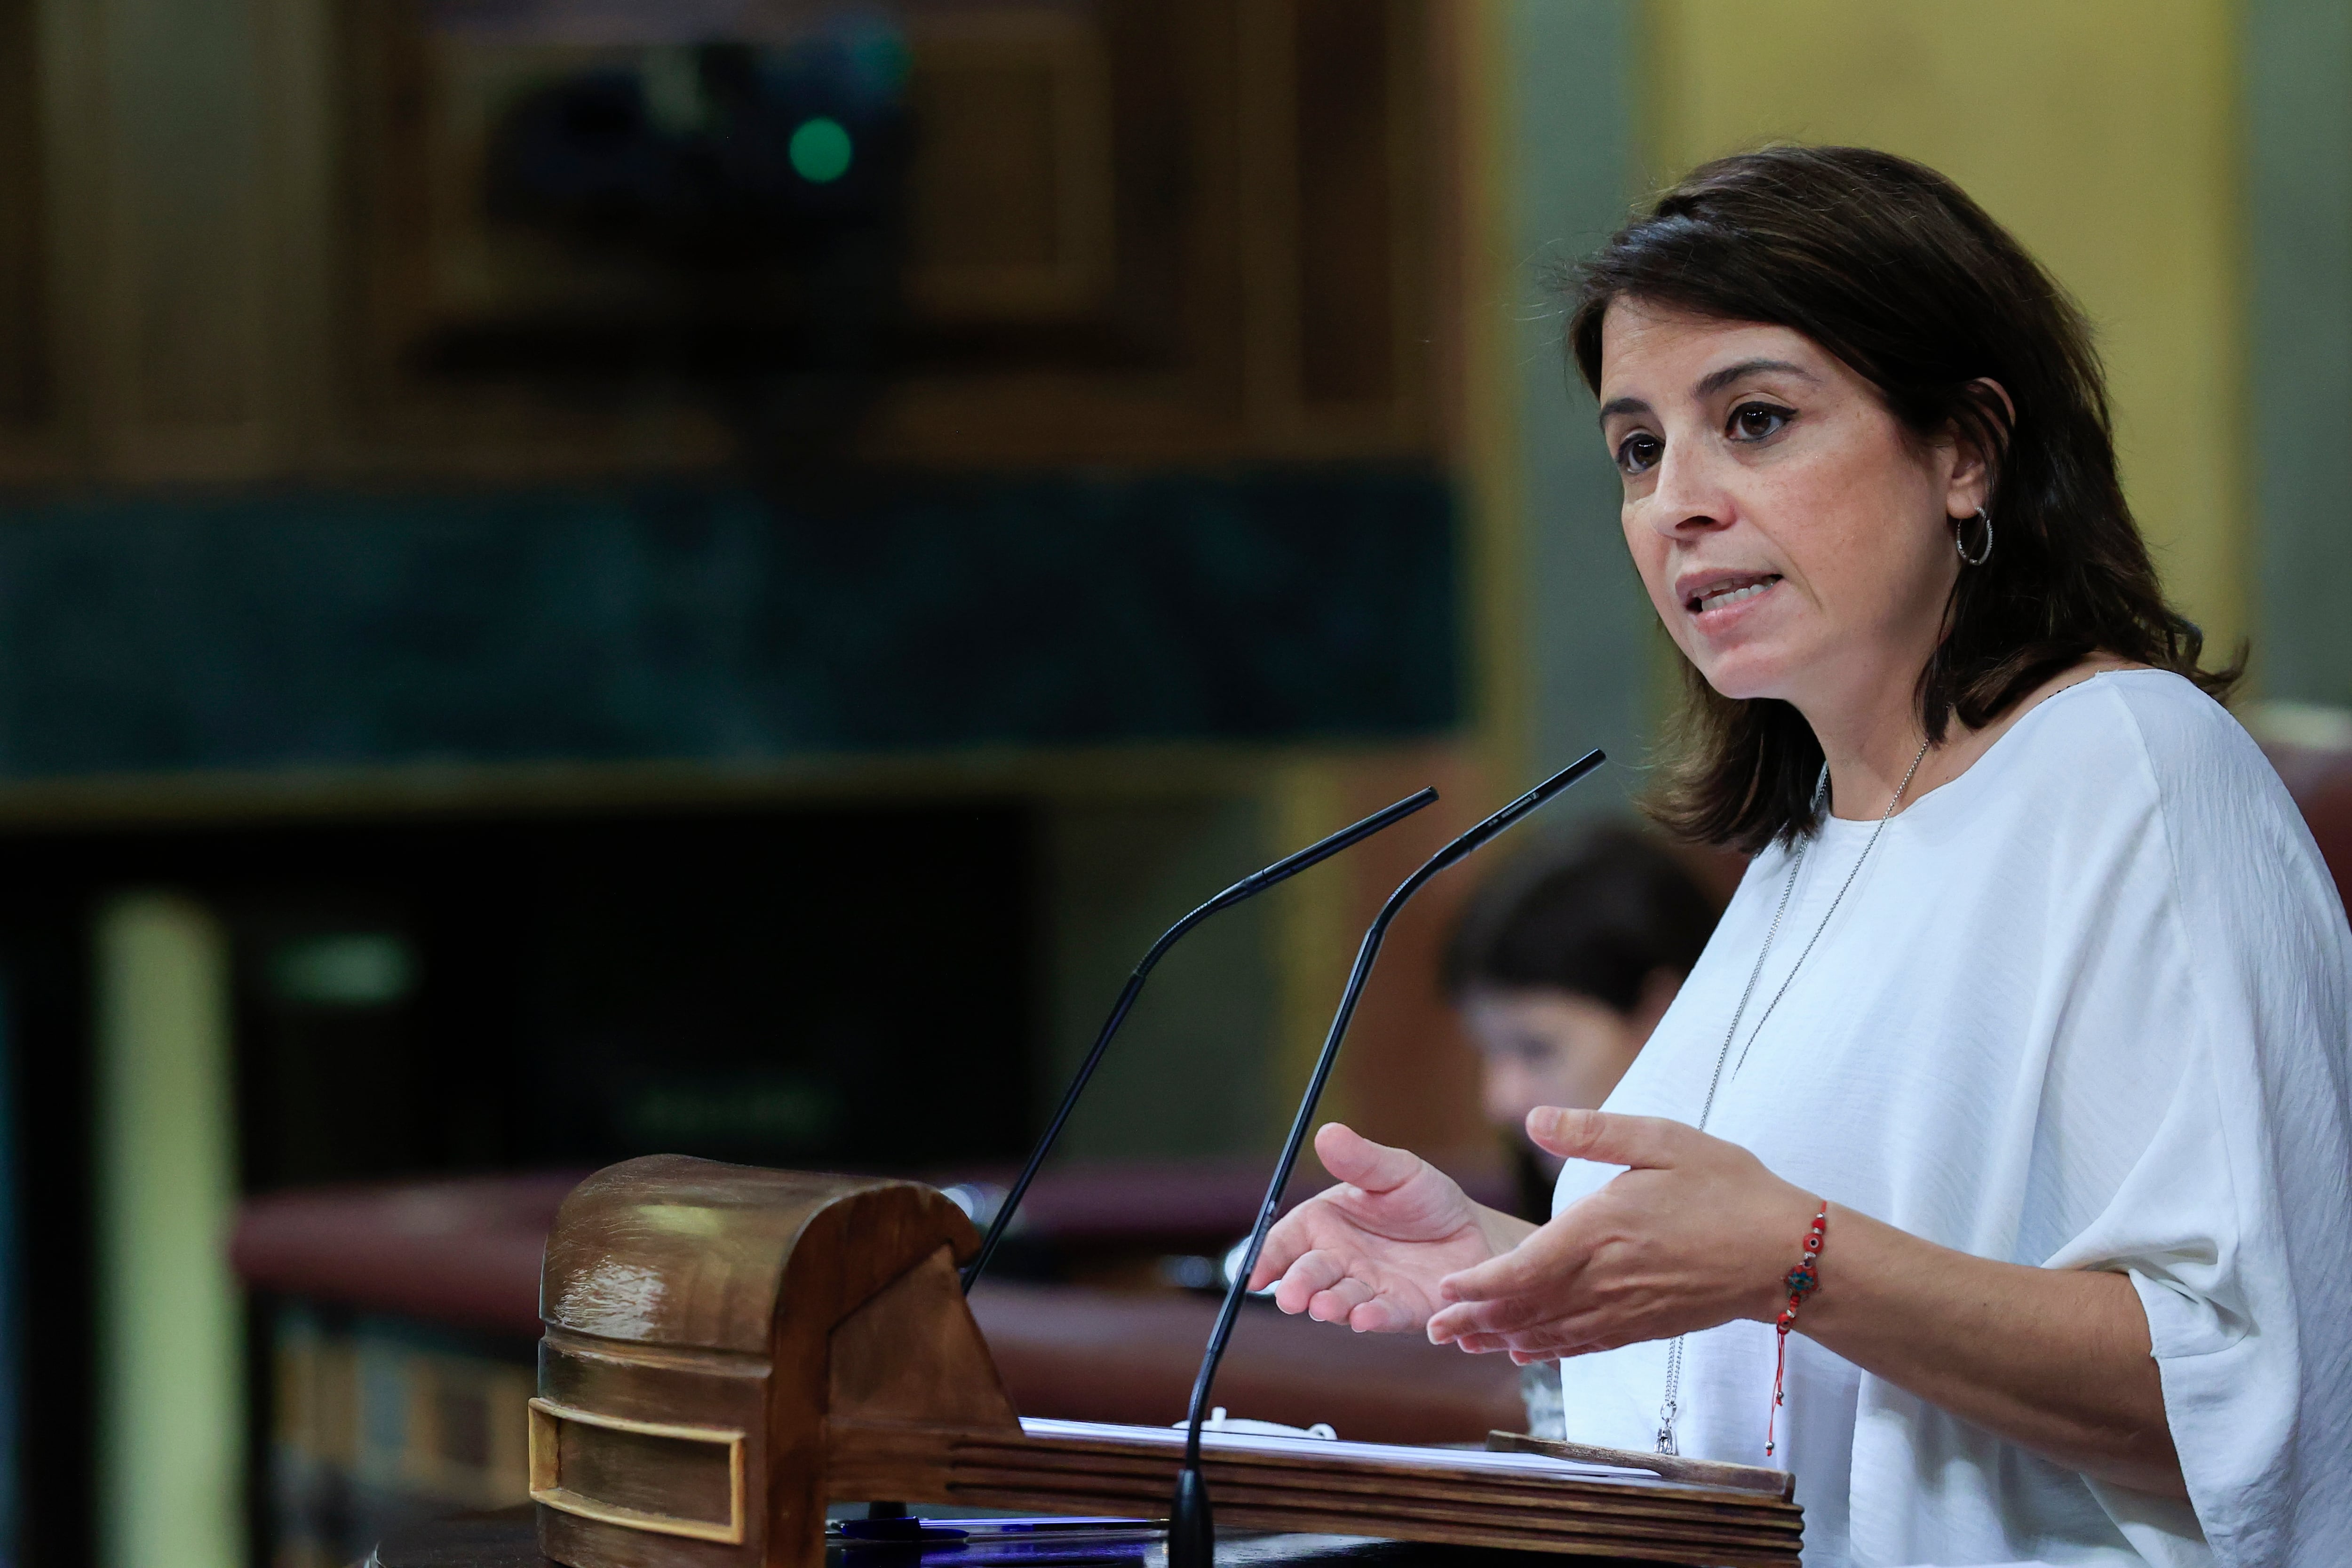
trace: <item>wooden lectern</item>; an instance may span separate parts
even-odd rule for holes
[[[543,1265],[539,1394],[530,1409],[530,1478],[544,1555],[576,1568],[821,1568],[827,1500],[880,1499],[1072,1514],[1163,1516],[1181,1452],[1180,1432],[1021,1420],[962,1298],[957,1270],[979,1239],[964,1215],[934,1189],[908,1182],[770,1171],[658,1155],[612,1166],[583,1182],[562,1204]],[[1220,1524],[1714,1564],[1795,1568],[1801,1519],[1778,1472],[1750,1472],[1745,1485],[1698,1484],[1535,1455],[1217,1436],[1204,1446],[1204,1468]]]

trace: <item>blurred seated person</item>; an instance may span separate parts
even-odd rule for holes
[[[1631,1065],[1703,951],[1717,919],[1713,902],[1673,853],[1649,837],[1622,826],[1594,831],[1567,853],[1513,868],[1491,879],[1471,899],[1444,958],[1443,984],[1481,1057],[1484,1113],[1510,1140],[1518,1175],[1520,1217],[1539,1224],[1549,1219],[1561,1160],[1527,1139],[1526,1118],[1538,1105],[1597,1110]]]

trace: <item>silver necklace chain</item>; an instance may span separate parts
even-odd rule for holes
[[[1925,740],[1818,925],[1764,1009],[1732,1069],[1734,1075],[1822,934],[1897,808],[1929,747]],[[1801,841],[1763,943],[1721,1044],[1696,1126],[1701,1132],[1706,1129],[1739,1027],[1781,925],[1810,846]],[[1677,1335],[1670,1346],[1656,1443],[1657,1453],[1671,1457],[1678,1452],[1675,1436],[1685,1338]],[[1825,762],[1816,786],[1814,804],[1817,814],[1826,803],[1830,772]]]

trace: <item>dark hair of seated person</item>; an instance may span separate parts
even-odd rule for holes
[[[1717,922],[1717,905],[1674,852],[1648,834],[1612,825],[1591,832],[1558,853],[1533,856],[1494,877],[1472,897],[1443,956],[1443,992],[1458,1007],[1476,989],[1518,992],[1554,991],[1597,1002],[1627,1016],[1639,1008],[1653,977],[1664,971],[1679,979],[1693,969]],[[1514,1139],[1522,1215],[1539,1222],[1549,1217],[1552,1180],[1523,1139]]]

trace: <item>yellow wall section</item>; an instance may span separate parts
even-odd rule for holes
[[[110,1568],[234,1568],[247,1561],[242,1479],[245,1458],[241,1306],[226,1253],[236,1190],[227,942],[204,909],[168,894],[123,896],[101,912],[95,932],[99,1107],[100,1564]]]
[[[2009,227],[2074,292],[2094,321],[2108,367],[2126,486],[2171,594],[2224,658],[2245,633],[2249,516],[2241,453],[2242,360],[2236,7],[2219,0],[1979,0],[1937,7],[1907,0],[1787,0],[1766,8],[1730,0],[1652,0],[1644,6],[1648,172],[1662,183],[1707,157],[1777,140],[1863,142],[1919,159],[1950,174]]]

